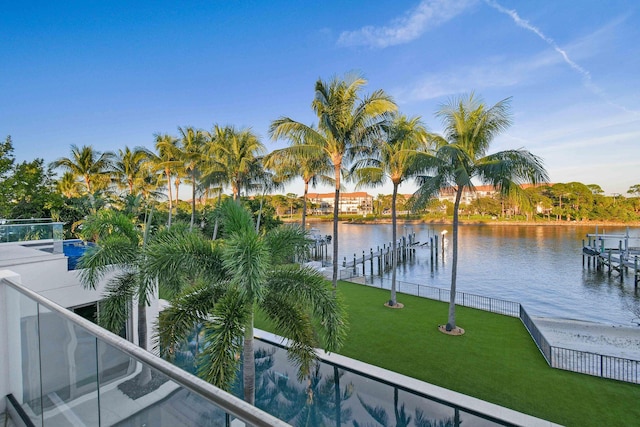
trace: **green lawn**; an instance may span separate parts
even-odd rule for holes
[[[390,309],[382,306],[389,297],[388,291],[340,281],[338,288],[348,307],[350,330],[346,344],[338,353],[531,415],[569,426],[621,426],[640,425],[640,386],[550,368],[519,319],[462,307],[457,307],[457,324],[466,330],[466,335],[456,337],[443,334],[436,329],[438,324],[446,323],[448,304],[400,294],[397,299],[406,306],[402,309]],[[262,322],[257,322],[256,327],[269,328]]]

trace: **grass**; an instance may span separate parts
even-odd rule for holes
[[[519,319],[457,306],[457,324],[467,331],[463,336],[448,336],[437,331],[437,324],[446,323],[448,304],[402,294],[397,299],[406,306],[402,309],[390,309],[382,306],[389,297],[389,291],[340,281],[338,288],[348,307],[350,330],[346,343],[339,353],[349,357],[391,370],[521,412],[568,426],[594,426],[637,425],[640,419],[640,386],[550,368]],[[256,327],[270,329],[263,321],[257,321]]]

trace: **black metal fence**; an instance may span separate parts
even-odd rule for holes
[[[553,368],[560,369],[632,383],[640,383],[640,361],[588,352],[552,346],[544,336],[528,313],[520,303],[461,292],[456,292],[456,304],[467,307],[519,318],[528,331],[547,362]],[[396,290],[401,293],[413,295],[443,302],[449,302],[451,290],[400,281],[396,281]],[[341,271],[340,278],[351,282],[384,289],[391,289],[391,279],[383,278],[376,276],[356,276],[350,269]]]

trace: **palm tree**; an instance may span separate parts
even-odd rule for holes
[[[336,78],[329,82],[318,80],[315,86],[315,97],[311,105],[319,120],[317,128],[297,122],[287,117],[282,117],[272,122],[269,132],[273,139],[286,138],[293,141],[304,141],[304,144],[296,145],[294,151],[302,156],[323,156],[330,160],[334,170],[335,189],[333,223],[333,287],[337,288],[338,270],[338,214],[342,168],[354,158],[358,157],[374,137],[378,136],[383,122],[397,107],[388,95],[380,89],[367,97],[360,99],[361,88],[366,84],[366,80],[356,75],[349,75],[343,80]]]
[[[426,150],[427,132],[419,117],[408,118],[404,115],[396,114],[384,127],[385,133],[377,142],[370,156],[355,163],[352,169],[353,176],[358,182],[358,186],[365,185],[380,186],[388,179],[393,183],[392,201],[391,205],[392,221],[392,275],[391,295],[388,305],[392,307],[397,307],[396,290],[396,276],[397,258],[396,254],[397,236],[397,201],[398,187],[406,180],[419,174],[422,166],[420,160],[426,160]]]
[[[233,200],[227,200],[221,205],[224,240],[210,241],[197,232],[173,231],[149,245],[147,269],[162,285],[179,292],[172,302],[172,306],[161,314],[159,333],[161,352],[166,357],[171,357],[174,346],[199,322],[205,325],[205,344],[199,358],[198,375],[215,385],[228,389],[233,382],[242,350],[243,358],[243,376],[245,400],[253,404],[255,396],[255,369],[253,347],[253,315],[257,309],[273,322],[278,333],[293,340],[288,354],[300,367],[300,376],[307,376],[315,359],[314,348],[322,341],[328,351],[333,351],[341,345],[345,332],[344,309],[319,272],[290,263],[293,256],[306,250],[308,242],[299,229],[290,227],[275,228],[263,235],[256,232],[249,212]]]
[[[57,190],[66,197],[69,198],[79,197],[81,193],[81,184],[77,181],[77,177],[70,171],[66,171],[61,178],[57,181],[56,186]]]
[[[154,135],[155,139],[155,147],[158,153],[152,157],[152,161],[156,170],[162,171],[164,173],[167,185],[169,206],[168,227],[171,227],[173,206],[172,183],[172,177],[180,166],[178,142],[177,138],[173,137],[168,134],[162,134],[158,133]]]
[[[102,279],[111,273],[116,273],[106,282],[104,299],[101,303],[99,322],[102,326],[114,332],[118,331],[127,320],[129,315],[129,305],[133,299],[137,299],[138,331],[138,346],[147,350],[147,321],[146,310],[155,291],[155,282],[144,275],[143,265],[145,261],[142,249],[147,242],[149,226],[151,219],[150,214],[142,235],[129,216],[114,210],[101,210],[91,216],[83,223],[82,236],[87,240],[92,240],[98,244],[89,248],[79,261],[81,283],[86,288],[94,289]],[[150,370],[145,370],[140,378],[141,384],[146,384],[151,378]]]
[[[132,150],[127,146],[123,149],[119,149],[117,153],[113,158],[110,169],[110,173],[114,179],[116,186],[121,189],[126,189],[129,195],[135,195],[135,191],[144,187],[144,179],[146,175],[146,167],[151,158],[152,153],[143,147],[136,147]]]
[[[510,97],[487,108],[481,99],[472,94],[453,98],[436,113],[442,120],[444,127],[444,136],[434,136],[435,152],[429,159],[429,175],[418,178],[420,186],[415,194],[416,206],[422,206],[441,191],[454,191],[456,195],[453,209],[452,268],[449,310],[446,331],[456,330],[455,306],[458,253],[458,215],[461,197],[465,190],[474,190],[474,179],[485,185],[491,185],[502,194],[521,197],[527,196],[519,184],[528,183],[535,184],[548,181],[548,176],[540,158],[523,149],[501,151],[493,154],[487,154],[491,141],[511,124],[510,107]]]
[[[197,182],[204,160],[204,150],[206,139],[203,131],[192,127],[178,128],[181,138],[181,144],[180,159],[182,160],[184,167],[190,178],[192,185],[191,216],[190,226],[192,229],[195,221],[195,207]]]
[[[303,155],[288,147],[280,150],[275,150],[265,158],[265,166],[274,170],[280,182],[288,182],[299,176],[302,177],[304,183],[303,204],[301,224],[302,229],[306,230],[307,197],[310,183],[314,189],[318,183],[333,185],[335,181],[328,175],[332,170],[331,165],[327,156],[319,155]],[[295,140],[292,144],[296,145]]]
[[[249,129],[242,129],[238,130],[231,126],[222,127],[215,125],[210,135],[210,144],[208,148],[209,160],[207,174],[217,176],[217,182],[224,182],[231,186],[234,199],[239,200],[241,189],[246,186],[261,168],[260,156],[266,149],[257,136]]]
[[[105,175],[111,164],[112,153],[101,153],[95,150],[90,146],[78,147],[72,143],[71,148],[71,157],[62,157],[52,162],[51,167],[56,168],[60,167],[70,172],[76,177],[81,177],[85,186],[85,190],[90,196],[94,194],[95,190],[95,183],[100,181],[100,177]]]

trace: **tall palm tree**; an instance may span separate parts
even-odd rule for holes
[[[196,191],[198,180],[204,160],[204,151],[206,139],[204,131],[191,127],[178,127],[181,140],[181,146],[180,157],[183,163],[184,168],[190,178],[192,187],[191,216],[190,226],[192,229],[195,221],[195,213]]]
[[[392,278],[391,295],[388,305],[392,307],[397,307],[396,291],[397,245],[397,204],[398,187],[409,178],[417,176],[421,171],[423,161],[427,160],[426,152],[427,146],[427,132],[419,117],[408,118],[404,115],[396,114],[384,127],[385,133],[376,143],[371,151],[371,155],[355,163],[352,169],[353,177],[358,181],[358,186],[367,185],[379,186],[390,180],[393,186],[391,209],[392,217],[392,254]]]
[[[448,320],[445,330],[450,331],[456,330],[455,303],[458,254],[458,215],[461,197],[465,190],[474,190],[474,179],[485,185],[491,185],[502,194],[512,196],[527,197],[520,184],[548,182],[548,176],[540,158],[523,149],[501,151],[493,154],[487,154],[490,144],[494,138],[511,125],[510,98],[505,99],[490,107],[486,106],[482,100],[472,94],[450,99],[448,103],[441,106],[436,115],[442,119],[445,133],[441,136],[434,136],[435,151],[429,160],[428,175],[418,178],[420,186],[415,194],[417,207],[423,205],[442,190],[455,192],[453,216],[452,257],[452,271]]]
[[[295,141],[304,141],[304,143],[296,146],[295,151],[302,156],[322,155],[331,161],[334,171],[335,189],[333,223],[333,287],[337,288],[338,270],[338,215],[342,168],[347,166],[351,160],[358,157],[374,137],[378,136],[381,130],[381,125],[391,112],[396,111],[397,106],[388,95],[381,90],[376,91],[367,97],[361,98],[360,93],[367,80],[355,75],[348,75],[344,80],[336,77],[328,83],[320,79],[315,84],[315,96],[311,106],[318,118],[317,129],[283,116],[271,123],[269,132],[273,139],[285,138]]]
[[[52,162],[50,167],[57,168],[62,168],[70,172],[76,177],[81,177],[87,194],[92,195],[96,189],[94,184],[101,179],[99,177],[105,175],[111,164],[112,153],[101,153],[95,150],[90,146],[85,146],[79,147],[73,144],[71,146],[71,157],[62,157]]]
[[[256,171],[261,169],[260,156],[265,150],[264,146],[256,135],[249,129],[237,129],[232,126],[221,127],[216,124],[210,135],[210,144],[208,148],[208,174],[218,176],[218,181],[223,181],[231,186],[234,199],[239,200],[241,189],[249,183]]]
[[[164,173],[167,185],[169,206],[168,227],[171,227],[173,206],[172,183],[172,176],[177,173],[175,172],[181,165],[179,157],[178,139],[168,134],[162,134],[158,133],[154,135],[155,139],[155,147],[157,154],[152,157],[152,161],[156,170],[160,170]]]
[[[315,188],[318,183],[330,185],[334,185],[334,179],[328,175],[332,172],[332,168],[328,158],[320,153],[313,153],[305,155],[287,147],[279,150],[275,150],[265,158],[265,166],[274,170],[280,182],[288,182],[297,177],[301,177],[304,183],[303,204],[301,226],[304,231],[306,228],[307,200],[309,185]],[[297,145],[296,140],[291,143]]]
[[[162,355],[170,357],[175,344],[197,323],[205,324],[205,344],[199,358],[199,375],[216,385],[229,390],[239,363],[239,353],[243,354],[243,376],[245,400],[253,404],[255,396],[255,371],[253,343],[253,315],[257,309],[272,321],[278,333],[293,340],[288,354],[300,367],[300,376],[307,376],[315,359],[314,348],[324,344],[329,352],[341,346],[345,332],[344,309],[319,272],[289,263],[293,256],[306,249],[308,242],[299,229],[288,227],[275,228],[263,235],[256,232],[249,212],[233,200],[227,200],[222,204],[224,240],[210,241],[195,232],[174,232],[174,227],[165,239],[161,238],[149,245],[147,269],[163,286],[181,291],[172,302],[172,306],[161,314],[159,336]]]
[[[126,189],[129,195],[133,195],[144,186],[144,179],[146,175],[146,168],[151,158],[152,153],[144,147],[136,147],[132,150],[126,145],[124,149],[120,149],[113,157],[109,171],[117,187],[121,189]]]

